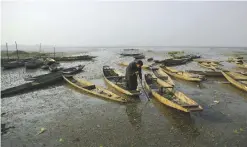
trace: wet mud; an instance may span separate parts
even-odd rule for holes
[[[165,106],[152,97],[149,102],[143,92],[138,99],[129,98],[131,102],[124,104],[117,103],[80,92],[65,83],[59,84],[35,91],[2,99],[2,112],[1,116],[2,138],[1,143],[3,147],[18,146],[33,146],[37,147],[50,146],[62,146],[109,147],[123,146],[144,147],[156,146],[193,147],[231,147],[235,146],[242,147],[246,147],[247,131],[247,93],[240,90],[229,84],[219,83],[222,81],[227,81],[223,78],[209,78],[200,84],[174,79],[177,90],[181,91],[194,100],[205,109],[201,112],[186,114]],[[80,64],[86,64],[84,71],[75,76],[79,78],[84,78],[96,84],[108,88],[121,95],[106,84],[103,79],[102,70],[102,65],[109,65],[118,69],[122,72],[125,72],[125,67],[118,66],[117,63],[124,61],[130,62],[134,58],[118,56],[119,50],[109,49],[99,49],[90,52],[90,55],[99,56],[93,61],[62,62],[61,64],[68,67]],[[25,82],[23,78],[29,74],[33,76],[43,74],[48,72],[40,69],[28,71],[22,68],[10,70],[2,70],[1,83],[2,90]],[[220,60],[226,60],[229,54],[233,54],[232,51],[217,51],[209,49],[205,50],[187,50],[189,52],[202,54],[206,58],[210,58]],[[143,51],[147,58],[152,57],[161,59],[168,56],[160,49],[152,51]],[[181,70],[198,70],[203,69],[193,61],[186,65],[178,66],[174,67]],[[234,67],[232,64],[222,63],[226,68],[233,69]],[[39,134],[42,127],[47,131]],[[234,69],[239,71],[244,69]],[[215,104],[215,100],[220,102]],[[144,73],[150,72],[145,70]]]

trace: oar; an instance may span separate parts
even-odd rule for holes
[[[150,99],[143,86],[141,78],[139,77],[140,82],[144,92],[148,100],[149,102],[150,100]]]

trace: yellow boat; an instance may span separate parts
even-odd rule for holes
[[[243,57],[229,57],[228,60],[228,62],[238,62],[243,60]]]
[[[119,65],[122,66],[128,66],[130,64],[127,62],[120,62]],[[142,69],[150,69],[150,66],[149,65],[145,65],[145,63],[142,67]]]
[[[103,73],[105,81],[111,86],[120,92],[129,96],[138,96],[140,95],[140,91],[136,90],[129,90],[126,88],[125,77],[124,75],[113,68],[112,68],[108,66],[103,66]]]
[[[155,77],[168,83],[169,83],[169,84],[174,86],[175,85],[173,81],[168,74],[165,73],[162,68],[152,68],[152,72],[153,72]]]
[[[181,79],[194,82],[199,82],[203,80],[204,78],[204,76],[202,75],[195,74],[182,71],[178,71],[170,67],[162,66],[161,67],[165,72],[171,76]]]
[[[247,76],[245,75],[243,75],[239,73],[228,71],[221,71],[225,78],[232,84],[240,89],[245,90],[243,91],[247,91]]]
[[[217,61],[210,59],[195,59],[192,61],[201,62],[213,63],[217,65],[221,63],[219,62],[223,62],[221,61]]]
[[[173,86],[162,80],[155,78],[155,76],[151,74],[145,74],[144,79],[145,77],[145,88],[149,91],[151,91],[152,95],[159,101],[164,104],[168,106],[181,111],[186,112],[202,111],[204,109],[193,100],[181,92],[175,90]]]
[[[127,102],[127,100],[121,97],[106,89],[102,87],[98,86],[95,85],[87,81],[82,79],[78,79],[78,78],[72,76],[68,77],[63,76],[64,80],[68,82],[69,84],[82,91],[100,97],[115,101],[122,102]]]
[[[247,64],[235,64],[239,67],[242,68],[247,69]]]
[[[198,62],[199,65],[205,68],[210,69],[215,71],[216,70],[220,68],[217,67],[218,65],[212,62]]]

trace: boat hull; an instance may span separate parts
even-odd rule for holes
[[[166,67],[161,67],[167,74],[176,78],[177,78],[193,82],[201,82],[204,78],[205,77],[201,75],[197,75],[196,77],[193,77],[193,75],[189,73],[181,71],[172,71],[170,68]]]
[[[224,76],[231,84],[240,89],[247,92],[247,85],[241,83],[228,74],[230,72],[226,72],[222,71],[222,73]]]
[[[141,94],[140,93],[139,91],[134,91],[132,92],[128,90],[123,88],[124,87],[119,86],[111,81],[109,80],[109,76],[105,74],[105,70],[107,70],[104,68],[111,68],[108,66],[104,66],[103,69],[103,73],[104,79],[108,85],[109,85],[118,91],[129,96],[133,97],[137,97]],[[120,77],[124,75],[114,69],[113,70],[117,75],[117,77]]]
[[[187,113],[197,111],[203,111],[203,108],[190,98],[186,96],[186,95],[181,92],[177,91],[173,92],[176,97],[181,100],[185,102],[189,105],[197,106],[193,108],[186,108],[174,102],[163,96],[157,92],[157,90],[152,89],[149,85],[146,79],[147,79],[145,74],[145,82],[144,80],[145,87],[158,101],[167,106],[173,108]],[[173,86],[159,79],[157,79],[157,83],[162,87],[172,87],[167,89],[172,92],[173,90]],[[152,75],[153,78],[156,76]]]
[[[79,85],[83,85],[88,86],[93,85],[93,84],[85,80],[74,78],[73,79],[77,81],[80,84],[77,84],[68,79],[67,77],[63,76],[64,80],[71,85],[76,88],[83,92],[85,92],[89,94],[90,94],[103,98],[119,102],[127,102],[126,99],[122,98],[119,96],[110,91],[105,89],[105,88],[99,86],[95,86],[95,89],[93,90],[89,90]],[[101,94],[100,92],[105,93],[106,94]],[[97,92],[98,90],[99,92]]]

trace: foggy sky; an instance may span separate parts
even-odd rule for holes
[[[23,0],[17,1],[2,1],[1,40],[2,45],[6,42],[13,45],[15,40],[20,44],[32,45],[41,43],[43,44],[52,45],[93,46],[238,46],[247,47],[247,2],[144,2],[92,1],[59,0],[31,0],[27,1]]]

